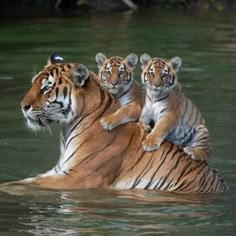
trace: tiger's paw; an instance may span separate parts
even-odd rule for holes
[[[148,138],[149,134],[146,139],[142,142],[142,147],[143,145],[144,151],[146,151],[151,152],[159,148],[161,144],[160,142],[156,141],[157,140],[150,137],[149,136]]]
[[[115,127],[113,123],[109,117],[108,115],[107,117],[103,117],[100,121],[101,126],[106,130],[109,131],[113,129],[114,127],[115,129]]]

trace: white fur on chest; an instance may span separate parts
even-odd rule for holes
[[[166,110],[167,112],[168,105],[168,101],[164,100],[165,101],[155,102],[154,102],[148,99],[146,99],[146,101],[145,105],[147,110],[146,111],[146,115],[150,117],[156,123],[164,114]]]
[[[121,106],[124,106],[128,104],[132,101],[132,97],[128,94],[124,95],[123,96],[119,98],[119,103],[120,101]]]

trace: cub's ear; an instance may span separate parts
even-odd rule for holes
[[[58,54],[60,53],[54,52],[48,59],[47,63],[45,67],[51,66],[53,64],[64,63],[64,61],[63,57],[62,57]]]
[[[177,57],[172,58],[170,61],[171,64],[173,69],[177,72],[178,72],[182,64],[182,59],[180,57],[176,56]]]
[[[135,54],[132,54],[128,55],[125,59],[125,60],[130,68],[132,69],[136,68],[135,67],[138,62],[138,56]]]
[[[145,53],[141,55],[140,60],[141,64],[142,64],[141,68],[144,69],[145,67],[145,65],[146,67],[150,60],[151,62],[152,58],[147,54]]]
[[[98,65],[98,69],[100,69],[103,64],[107,59],[107,57],[102,53],[100,52],[96,54],[95,59]]]
[[[83,64],[79,64],[76,68],[75,67],[72,73],[73,77],[72,76],[75,86],[82,87],[85,85],[89,78],[89,72],[88,68],[84,65]]]

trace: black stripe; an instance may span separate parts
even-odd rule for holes
[[[174,144],[170,143],[170,149],[166,152],[165,157],[164,154],[165,153],[164,151],[160,159],[161,161],[162,157],[164,156],[164,157],[161,163],[160,163],[158,167],[152,176],[150,181],[149,181],[148,185],[152,184],[150,182],[152,182],[152,180],[159,170],[163,164],[168,154],[172,151],[173,145]],[[155,189],[157,185],[155,185],[154,189]],[[159,184],[158,182],[157,184]],[[154,159],[155,161],[155,158]]]
[[[185,179],[183,182],[183,184],[182,184],[178,187],[178,191],[180,191],[183,192],[181,191],[188,192],[190,191],[196,187],[195,185],[188,189],[188,187],[192,185],[193,183],[194,185],[195,180],[196,179],[192,180],[187,183]]]
[[[165,182],[176,167],[176,165],[174,165],[164,177],[163,175],[163,182],[165,179]],[[149,189],[147,188],[151,186],[150,185],[154,182],[152,181],[156,174],[158,170],[156,170],[152,176],[151,179],[148,184],[145,188],[145,189]],[[173,156],[175,156],[178,151],[178,149],[173,155],[171,158],[172,160]],[[161,188],[162,184],[158,187]],[[181,159],[177,160],[177,163],[179,160]],[[170,181],[169,185],[171,183]],[[167,188],[168,187],[164,188],[167,189]]]
[[[81,147],[81,146],[87,142],[88,140],[87,139],[83,141],[84,142],[80,144],[79,147],[77,147],[73,153],[62,163],[62,168],[63,166],[63,165],[67,163],[73,156]]]
[[[181,174],[180,172],[178,179],[177,177],[176,183],[179,183],[180,179],[181,179],[185,176],[183,176],[185,172],[188,168],[189,167],[191,166],[192,162],[192,160],[188,159],[186,160],[190,162],[184,166],[186,167],[182,168]]]
[[[66,175],[71,175],[65,171],[62,172]]]
[[[141,172],[136,179],[136,180],[133,184],[131,188],[134,188],[141,182],[142,178],[143,177],[144,177],[147,172],[152,168],[153,164],[153,163],[155,160],[153,157],[152,159],[153,155],[152,153],[152,158],[151,156],[152,161],[151,162],[149,161]]]
[[[64,100],[66,98],[67,94],[67,88],[66,85],[63,89]]]
[[[119,99],[123,96],[125,95],[130,91],[133,85],[131,85],[131,87],[130,87],[123,93],[118,97],[117,98]]]
[[[213,177],[212,175],[212,180],[209,184],[208,182],[209,186],[209,187],[205,189],[204,193],[205,192],[209,192],[211,188],[213,188],[215,186],[216,176],[215,174]]]
[[[159,102],[167,98],[167,96],[168,98],[170,94],[167,94],[167,95],[157,100],[155,100],[155,102]]]
[[[59,106],[62,108],[63,108],[63,104],[60,100],[60,102],[55,100],[50,103],[55,104],[61,105]]]
[[[59,89],[57,86],[55,90],[56,98],[58,97]]]
[[[99,115],[99,116],[94,119],[94,120],[90,125],[90,126],[85,129],[81,132],[77,134],[72,137],[71,138],[67,143],[66,146],[66,150],[73,139],[80,135],[94,123],[103,115],[110,106],[112,102],[113,99],[112,98],[110,94],[109,93],[105,93],[108,95],[108,100],[106,104],[106,105],[103,110]],[[104,99],[103,100],[104,91],[101,90],[101,102],[98,107],[89,113],[78,121],[75,125],[70,131],[70,134],[74,131],[83,120],[88,117],[92,114],[98,109],[99,109],[102,104],[102,103]]]

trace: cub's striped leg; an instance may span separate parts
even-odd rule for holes
[[[211,150],[210,142],[210,138],[208,130],[205,126],[206,125],[199,125],[195,130],[195,136],[190,145],[184,148],[184,151],[189,155],[190,155],[193,160],[195,160],[208,161],[210,156]]]

